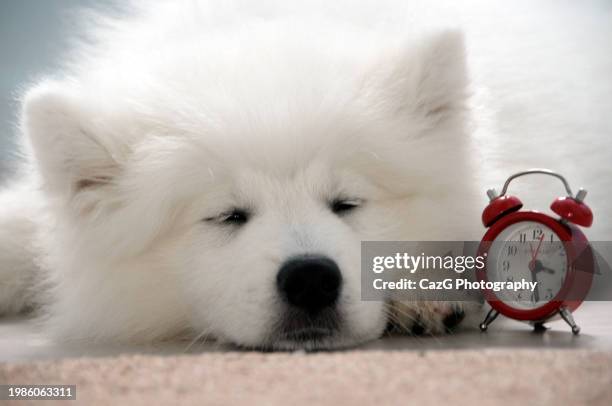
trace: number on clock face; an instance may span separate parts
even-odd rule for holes
[[[515,291],[507,289],[496,293],[497,297],[510,306],[519,309],[530,309],[537,308],[552,300],[561,289],[567,273],[567,255],[564,245],[550,228],[538,222],[526,221],[510,225],[498,235],[488,251],[487,264],[487,276],[489,281],[519,282],[523,279],[528,282],[538,282],[533,292],[529,290]]]

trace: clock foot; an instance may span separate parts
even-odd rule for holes
[[[538,322],[534,323],[534,332],[537,333],[542,333],[544,332],[549,328],[545,326],[543,322]]]
[[[496,319],[499,314],[495,309],[491,309],[486,316],[483,322],[479,325],[481,332],[485,332],[490,324]]]
[[[572,333],[577,336],[580,332],[580,328],[575,322],[571,313],[567,308],[563,307],[559,310],[560,317],[561,316],[566,323],[571,327]]]

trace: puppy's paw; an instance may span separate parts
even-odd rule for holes
[[[465,319],[467,314],[473,311],[471,304],[464,302],[445,302],[391,301],[389,304],[389,331],[414,335],[433,335],[451,332]]]

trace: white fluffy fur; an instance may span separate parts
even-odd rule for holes
[[[365,4],[349,14],[348,4],[298,6],[272,2],[247,3],[193,2],[157,2],[149,9],[137,7],[125,17],[110,18],[94,17],[88,42],[79,46],[62,73],[32,86],[23,99],[23,144],[29,158],[24,181],[0,194],[0,275],[0,313],[17,312],[27,305],[40,304],[47,329],[64,338],[148,341],[190,332],[249,346],[292,346],[272,341],[269,333],[281,310],[273,281],[281,263],[292,255],[317,252],[338,262],[345,282],[340,303],[345,320],[340,334],[318,345],[329,348],[350,345],[381,336],[387,316],[383,303],[360,301],[360,240],[460,240],[478,237],[479,226],[469,214],[479,211],[483,202],[475,198],[466,121],[466,104],[469,91],[463,42],[460,32],[408,29],[396,12],[394,24],[377,15],[378,8]],[[439,332],[450,305],[407,303],[395,317],[421,317],[427,331]],[[253,219],[239,231],[202,221],[237,206],[253,209]],[[326,203],[339,196],[358,197],[366,204],[342,219],[331,213]]]

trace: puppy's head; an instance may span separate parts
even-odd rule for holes
[[[124,70],[117,61],[93,72],[83,73],[73,82],[46,82],[31,90],[25,100],[24,127],[55,218],[51,262],[59,271],[55,315],[72,335],[161,337],[182,328],[245,346],[275,348],[330,348],[354,344],[380,336],[387,319],[383,303],[361,301],[360,246],[361,240],[438,238],[436,217],[465,183],[464,109],[466,80],[461,37],[452,31],[414,42],[386,46],[383,52],[375,41],[349,50],[342,43],[323,49],[304,49],[265,42],[256,53],[226,50],[215,61],[203,63],[185,50],[166,50],[171,56]]]

